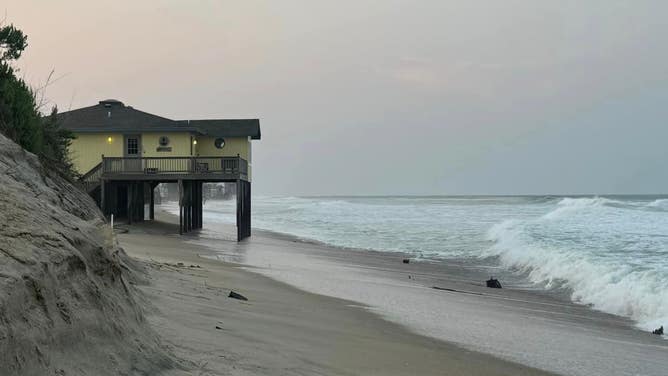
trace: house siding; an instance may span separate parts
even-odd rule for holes
[[[192,150],[194,154],[195,146],[191,149],[191,138],[191,134],[182,132],[166,132],[162,133],[158,132],[142,133],[142,157],[168,157],[191,156],[191,151]],[[160,136],[165,136],[169,138],[169,144],[166,146],[172,150],[170,151],[158,151]]]
[[[236,156],[238,155],[245,160],[249,160],[249,149],[250,141],[246,138],[242,137],[236,138],[225,138],[225,144],[223,148],[219,149],[215,147],[215,137],[203,136],[197,136],[197,155],[202,156]]]
[[[72,161],[75,168],[79,173],[84,174],[102,161],[102,155],[109,157],[121,157],[123,154],[123,135],[119,133],[100,133],[96,134],[75,134],[76,138],[72,142],[69,150]],[[108,142],[108,137],[112,137],[112,142]]]
[[[223,148],[219,149],[215,147],[215,141],[216,137],[204,136],[197,136],[196,155],[199,156],[227,156],[232,157],[239,156],[247,161],[248,161],[248,180],[251,181],[251,161],[251,140],[247,137],[233,137],[225,138],[225,144]]]
[[[215,137],[203,136],[194,136],[187,132],[151,132],[141,134],[141,156],[147,157],[220,156],[228,156],[233,157],[238,155],[249,162],[248,178],[251,179],[251,140],[247,137],[235,137],[225,138],[225,145],[221,150],[215,147]],[[82,174],[87,172],[100,162],[102,155],[109,157],[122,157],[124,153],[124,135],[120,133],[98,133],[94,134],[87,133],[83,134],[77,134],[70,147],[70,155],[77,171]],[[160,136],[165,136],[169,138],[169,145],[170,151],[158,151]],[[197,139],[197,145],[192,145],[192,139]],[[108,142],[110,136],[113,141]]]

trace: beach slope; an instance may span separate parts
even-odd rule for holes
[[[36,158],[0,134],[0,375],[144,375],[155,374],[179,365],[159,343],[159,339],[144,320],[144,304],[132,284],[139,281],[132,269],[132,261],[123,253],[94,203],[86,194],[42,166]]]
[[[178,356],[192,361],[195,369],[203,375],[233,374],[238,375],[521,375],[542,375],[546,373],[412,333],[399,325],[387,322],[364,308],[347,301],[308,293],[252,272],[241,266],[210,259],[211,249],[194,244],[186,238],[173,235],[173,228],[148,223],[141,226],[133,226],[129,233],[118,235],[119,241],[129,255],[143,262],[150,283],[140,287],[155,307],[148,319],[164,340]],[[227,297],[231,290],[247,296],[248,302]],[[188,375],[193,371],[170,371],[174,375]]]

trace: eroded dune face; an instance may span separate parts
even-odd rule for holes
[[[50,171],[45,171],[35,156],[25,151],[0,134],[0,367],[3,375],[85,375],[152,374],[177,365],[160,345],[157,337],[144,321],[140,296],[133,286],[139,275],[117,244],[94,203],[87,195]]]

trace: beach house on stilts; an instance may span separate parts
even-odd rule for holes
[[[97,202],[104,214],[127,218],[128,223],[144,220],[145,216],[154,220],[154,188],[160,183],[177,183],[179,191],[180,232],[185,233],[202,227],[203,182],[224,182],[236,184],[237,240],[250,236],[251,216],[251,142],[261,138],[259,119],[172,120],[135,109],[117,100],[104,100],[92,106],[61,113],[59,118],[63,127],[73,132],[76,137],[70,146],[70,155],[76,168],[82,175],[80,182],[84,188]],[[145,205],[149,212],[145,214]]]

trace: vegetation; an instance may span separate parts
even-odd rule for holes
[[[4,26],[0,25],[0,132],[14,141],[26,150],[38,155],[44,165],[48,168],[53,169],[65,177],[71,180],[76,177],[76,173],[68,156],[67,150],[74,135],[70,132],[61,128],[57,118],[57,108],[53,108],[50,115],[42,116],[35,91],[22,79],[16,76],[16,72],[11,63],[19,58],[27,46],[27,37],[23,32],[12,25]]]

